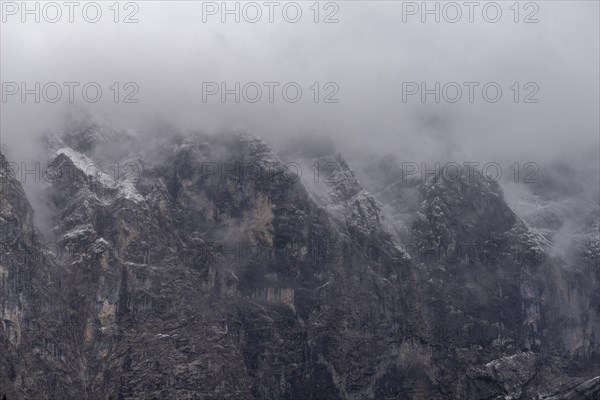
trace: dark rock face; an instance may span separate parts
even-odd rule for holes
[[[501,188],[483,177],[449,182],[438,175],[425,182],[393,182],[393,167],[379,171],[383,186],[365,189],[342,157],[328,151],[297,155],[289,152],[282,162],[261,139],[250,135],[172,137],[140,151],[114,151],[116,141],[125,149],[137,139],[95,126],[81,126],[54,140],[50,166],[55,178],[44,193],[53,218],[56,245],[50,250],[33,228],[33,212],[19,183],[10,175],[10,166],[2,156],[0,210],[2,257],[0,264],[0,392],[10,399],[556,399],[595,398],[598,392],[600,325],[598,247],[584,247],[575,263],[552,255],[549,242],[526,225],[504,202]]]
[[[63,386],[67,379],[70,360],[75,360],[76,354],[67,339],[68,334],[69,311],[63,302],[59,268],[52,261],[39,239],[33,225],[33,211],[19,182],[14,179],[11,166],[0,153],[0,230],[1,234],[0,283],[0,391],[10,398],[45,398],[38,393],[42,389],[49,393],[62,393],[66,395],[80,393],[76,389]]]

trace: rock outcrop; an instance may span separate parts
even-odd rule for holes
[[[393,181],[394,169],[387,166],[378,172],[382,185],[364,188],[341,155],[324,151],[315,156],[288,152],[280,159],[261,138],[248,134],[171,136],[143,147],[136,136],[85,124],[51,140],[48,166],[52,176],[43,194],[54,228],[45,240],[34,230],[33,211],[8,162],[1,156],[0,222],[2,231],[0,271],[0,393],[12,399],[557,399],[594,398],[598,392],[600,327],[599,270],[592,248],[570,263],[552,253],[552,243],[523,222],[504,201],[501,187],[481,176],[449,182],[439,175],[424,181]]]

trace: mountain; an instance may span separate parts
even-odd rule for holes
[[[47,140],[48,174],[42,194],[53,229],[41,235],[34,226],[33,210],[9,163],[1,156],[0,222],[2,233],[2,259],[0,265],[0,342],[0,392],[11,399],[564,399],[595,398],[600,392],[600,330],[599,271],[593,246],[584,249],[581,257],[565,258],[553,251],[553,242],[511,210],[499,185],[480,175],[452,182],[437,174],[422,182],[397,179],[397,166],[388,160],[370,167],[366,187],[340,153],[318,146],[317,151],[291,149],[276,155],[264,141],[252,134],[211,135],[170,133],[154,140],[99,124],[79,124]]]

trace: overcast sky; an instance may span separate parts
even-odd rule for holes
[[[321,6],[317,24],[311,2],[298,2],[303,13],[298,23],[287,22],[283,16],[283,2],[274,8],[273,23],[268,22],[268,7],[258,1],[263,16],[257,23],[246,22],[257,14],[248,7],[237,24],[230,14],[225,24],[213,7],[222,3],[144,1],[120,11],[116,24],[110,2],[101,2],[102,18],[95,24],[84,20],[81,7],[74,9],[74,23],[68,21],[67,8],[62,6],[62,18],[56,23],[47,22],[57,14],[54,9],[40,10],[39,24],[29,15],[23,24],[21,12],[4,3],[1,37],[1,81],[28,84],[54,82],[97,82],[103,90],[102,100],[94,104],[82,100],[81,86],[75,89],[75,104],[66,102],[68,89],[64,86],[63,101],[35,103],[31,94],[22,105],[18,93],[2,100],[1,146],[14,158],[25,157],[32,142],[44,129],[57,129],[66,111],[84,109],[125,126],[138,127],[160,118],[181,127],[209,131],[245,129],[255,132],[277,147],[291,137],[306,135],[332,135],[341,150],[350,154],[397,153],[413,161],[434,157],[458,160],[522,160],[542,162],[552,159],[565,159],[575,163],[599,159],[599,10],[597,1],[540,1],[520,10],[517,24],[511,2],[498,2],[503,13],[499,21],[492,24],[496,8],[488,8],[484,19],[482,1],[469,22],[469,9],[460,2],[462,17],[454,24],[445,20],[456,16],[456,10],[447,8],[437,24],[431,14],[423,24],[418,3],[383,1],[340,1]],[[263,98],[256,103],[234,103],[232,94],[223,105],[218,94],[203,99],[203,82],[225,82],[231,89],[235,82],[278,82],[273,103],[268,102],[268,87],[263,86]],[[403,100],[403,82],[424,82],[432,89],[435,82],[480,83],[474,90],[474,103],[468,101],[468,88],[463,86],[463,98],[454,104],[442,99],[437,105],[430,94],[422,104],[419,93]],[[121,88],[119,104],[113,102],[112,82],[134,82],[139,88],[137,104],[122,104],[123,96],[132,91]],[[296,82],[304,90],[298,103],[285,102],[280,89],[288,82]],[[496,104],[484,100],[481,87],[488,82],[496,82],[504,92]],[[337,88],[338,103],[314,103],[313,82],[320,82],[320,100]],[[133,11],[138,23],[123,23],[123,19]],[[539,89],[533,98],[539,103],[522,103],[526,96]],[[520,85],[518,104],[514,100],[514,82]],[[288,6],[286,17],[293,20],[296,8]],[[322,23],[331,13],[338,23]],[[527,16],[540,22],[522,23]],[[88,17],[94,18],[94,9],[88,9]]]

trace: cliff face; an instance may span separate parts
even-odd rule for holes
[[[499,186],[481,177],[451,183],[438,176],[424,182],[391,183],[393,167],[377,172],[386,184],[375,189],[363,187],[341,155],[327,154],[277,157],[263,141],[251,135],[172,137],[136,152],[135,138],[98,127],[77,127],[52,141],[49,164],[52,177],[44,195],[54,224],[52,249],[34,233],[32,209],[3,157],[0,221],[3,235],[0,268],[1,357],[0,390],[10,399],[478,399],[594,398],[599,390],[600,309],[597,262],[589,262],[593,248],[584,249],[581,258],[569,263],[550,253],[551,243],[531,230],[506,204]]]
[[[80,393],[64,385],[69,379],[68,365],[77,359],[76,349],[70,346],[69,309],[63,301],[61,279],[63,275],[42,243],[33,225],[33,211],[20,183],[14,177],[12,165],[0,153],[0,231],[1,235],[0,248],[0,386],[8,398],[40,398],[40,390],[50,393]]]

